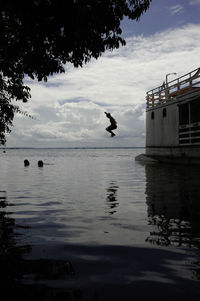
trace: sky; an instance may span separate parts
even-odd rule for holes
[[[11,134],[7,135],[7,147],[141,147],[145,146],[145,112],[146,104],[145,97],[147,91],[161,85],[165,79],[166,74],[174,72],[178,74],[169,76],[169,81],[200,67],[199,57],[200,51],[200,0],[152,0],[149,10],[143,14],[139,22],[127,20],[123,20],[121,27],[123,31],[123,36],[126,40],[126,46],[122,46],[117,50],[105,52],[98,60],[93,59],[82,68],[75,68],[69,64],[65,65],[66,73],[50,76],[47,83],[26,79],[25,84],[31,88],[31,98],[27,104],[17,103],[22,110],[32,115],[34,119],[28,118],[20,114],[16,114]],[[115,131],[116,135],[113,139],[105,129],[110,123],[103,112],[110,112],[117,122],[118,127]]]

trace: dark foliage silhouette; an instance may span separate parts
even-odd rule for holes
[[[31,96],[29,87],[25,86],[23,81],[26,76],[39,81],[47,81],[48,76],[58,73],[65,72],[64,64],[71,63],[76,67],[80,67],[85,63],[89,62],[92,57],[97,59],[106,49],[111,50],[117,48],[121,45],[125,45],[125,41],[121,36],[122,31],[120,27],[121,20],[125,17],[134,20],[139,20],[140,17],[149,7],[151,0],[102,0],[98,1],[88,0],[60,0],[59,2],[55,0],[32,0],[26,1],[2,0],[0,6],[0,99],[1,103],[0,108],[0,117],[5,110],[6,116],[0,119],[0,131],[1,135],[0,144],[5,144],[6,140],[5,133],[10,132],[10,127],[12,124],[15,108],[11,103],[11,99],[21,100],[26,103]]]

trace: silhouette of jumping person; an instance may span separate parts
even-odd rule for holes
[[[108,119],[109,117],[111,125],[106,128],[106,132],[107,130],[110,134],[111,132],[111,137],[114,137],[115,135],[112,131],[112,130],[117,129],[117,123],[113,117],[112,117],[110,113],[104,112],[106,115]]]

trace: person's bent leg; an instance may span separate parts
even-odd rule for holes
[[[111,132],[111,128],[112,130],[111,126],[110,126],[106,128],[106,132],[107,130],[110,134]]]
[[[116,135],[111,131],[114,129],[116,129],[116,127],[111,125],[110,126],[106,128],[106,132],[107,130],[111,135],[111,137],[114,137]]]

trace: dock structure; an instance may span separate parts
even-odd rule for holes
[[[190,163],[195,162],[200,162],[200,68],[198,68],[186,74],[168,82],[166,81],[160,86],[147,92],[146,99],[146,156],[163,161],[172,161],[173,158],[177,161]]]

